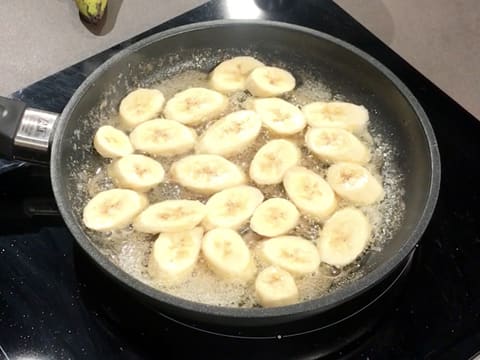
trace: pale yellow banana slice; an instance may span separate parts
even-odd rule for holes
[[[379,181],[363,166],[353,163],[342,162],[330,166],[327,172],[327,181],[336,193],[343,198],[360,205],[369,205],[382,200],[384,196],[383,188]]]
[[[165,172],[161,164],[157,161],[144,155],[135,154],[131,154],[114,161],[108,168],[108,174],[113,179],[117,186],[143,192],[148,191],[159,184],[163,180]]]
[[[103,157],[108,158],[116,158],[124,156],[133,153],[134,150],[127,135],[123,132],[109,125],[105,125],[100,127],[97,131],[94,137],[94,147],[97,152]]]
[[[358,163],[363,165],[369,162],[371,155],[367,147],[354,135],[344,129],[336,128],[311,128],[306,132],[305,139],[307,147],[321,159],[330,162],[338,162],[342,161]]]
[[[274,307],[290,305],[299,302],[299,293],[294,278],[287,271],[275,266],[269,266],[260,272],[257,277],[255,283],[255,292],[258,303],[264,307]]]
[[[83,221],[86,227],[98,231],[108,231],[121,229],[127,226],[132,222],[136,215],[140,213],[148,204],[148,200],[146,196],[131,190],[123,189],[113,189],[98,193],[88,202],[83,211]]]
[[[196,131],[176,121],[164,119],[154,119],[145,122],[136,127],[130,134],[130,140],[134,148],[139,151],[153,155],[168,156],[176,155],[185,153],[193,149],[197,138]]]
[[[293,167],[287,171],[283,180],[283,184],[288,196],[301,212],[322,221],[326,220],[335,210],[337,206],[337,202],[333,191],[327,182],[318,174],[304,167]]]
[[[295,79],[291,73],[283,69],[270,66],[265,66],[263,67],[257,67],[251,72],[246,81],[246,88],[251,94],[257,97],[271,97],[281,95],[294,89],[296,84]]]
[[[249,170],[250,177],[255,183],[263,185],[276,184],[281,183],[286,171],[300,162],[301,157],[301,153],[298,147],[290,141],[282,139],[275,140],[271,140],[260,148],[253,158]]]
[[[250,228],[258,234],[267,237],[273,237],[285,234],[294,228],[298,223],[300,216],[300,214],[294,204],[287,200],[282,198],[270,198],[258,206],[255,210],[250,221]]]
[[[263,99],[257,99],[253,101],[253,108],[258,114],[264,126],[275,133],[282,135],[291,135],[302,131],[306,125],[306,121],[302,112],[298,107],[282,99],[276,98],[267,98]]]
[[[250,56],[238,56],[220,63],[211,73],[209,83],[210,87],[217,91],[228,94],[237,91],[241,91],[246,89],[246,80],[251,71],[258,67],[264,66],[263,63]]]
[[[188,125],[195,125],[215,118],[225,111],[225,110],[228,105],[228,98],[218,92],[204,88],[190,88],[174,95],[174,97],[167,101],[164,111],[165,117],[172,120],[175,120]]]
[[[217,154],[224,156],[229,156],[238,153],[242,151],[253,143],[259,134],[262,126],[262,123],[259,117],[255,112],[247,110],[242,110],[230,114],[212,124],[203,134],[196,146],[196,152],[201,153]]]
[[[367,245],[370,238],[371,230],[371,226],[366,216],[360,210],[350,207],[337,211],[325,224],[317,241],[318,250],[322,261],[331,265],[341,267],[353,262],[363,251]]]
[[[246,177],[242,170],[235,164],[218,155],[204,154],[198,155],[190,155],[183,158],[172,164],[170,171],[173,180],[185,187],[193,191],[205,194],[210,194],[235,186],[246,183]]]
[[[199,256],[203,234],[203,230],[200,226],[193,229],[176,233],[163,233],[159,235],[153,245],[148,267],[148,271],[151,277],[163,284],[168,285],[174,285],[182,282],[191,274],[197,262]]]
[[[238,229],[246,223],[251,216],[258,205],[262,203],[264,197],[261,191],[254,187],[245,185],[240,185],[219,192],[211,196],[206,204],[207,214],[203,221],[203,226],[208,229],[217,228],[225,228]]]
[[[155,89],[147,89],[141,88],[131,92],[125,97],[121,101],[119,109],[120,124],[127,129],[131,129],[143,122],[155,118],[161,113],[165,100],[163,93],[159,90]]]
[[[192,229],[201,223],[206,214],[205,205],[199,201],[189,200],[167,200],[151,205],[137,216],[133,223],[134,229],[140,232],[156,234],[163,232],[178,232],[187,231]]]
[[[316,271],[320,263],[320,258],[316,246],[310,241],[298,236],[280,236],[263,241],[260,246],[260,254],[264,260],[271,264],[279,267],[287,271],[294,276],[302,276]]]
[[[335,102],[315,102],[305,105],[302,109],[308,124],[313,127],[327,127],[340,128],[354,132],[360,132],[366,128],[369,118],[368,110],[363,106],[345,102],[333,101]]]
[[[248,281],[255,275],[256,269],[252,256],[248,247],[243,239],[236,231],[229,229],[218,228],[209,231],[205,235],[202,242],[202,252],[209,268],[220,277],[229,281]]]

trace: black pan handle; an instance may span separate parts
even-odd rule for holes
[[[36,163],[48,163],[51,140],[55,122],[59,115],[55,113],[29,108],[23,102],[5,97],[0,97],[0,156],[9,159],[21,160]]]

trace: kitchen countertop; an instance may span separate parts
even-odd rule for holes
[[[201,4],[207,0],[137,0],[133,1],[109,0],[109,18],[117,21],[106,23],[103,36],[95,35],[82,24],[73,0],[2,0],[0,4],[0,13],[4,14],[1,25],[0,42],[8,51],[0,51],[0,71],[2,78],[0,85],[0,95],[5,95],[99,52]],[[476,0],[425,0],[420,3],[414,0],[397,1],[393,0],[336,0],[338,4],[403,57],[438,86],[478,118],[480,118],[480,104],[477,100],[480,89],[480,72],[476,63],[480,55],[480,7],[476,6]],[[255,5],[249,0],[228,0],[227,5],[232,18],[241,18],[244,10]]]

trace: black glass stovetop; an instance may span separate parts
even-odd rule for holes
[[[379,322],[364,335],[352,342],[334,333],[331,341],[336,344],[335,350],[329,353],[329,358],[372,359],[469,359],[480,350],[480,181],[480,122],[458,105],[331,1],[256,0],[220,0],[210,2],[140,35],[15,93],[15,97],[24,99],[30,106],[60,112],[74,91],[87,75],[110,56],[131,43],[161,30],[193,22],[232,17],[273,19],[297,24],[320,30],[352,43],[378,59],[402,79],[419,100],[430,118],[438,140],[442,163],[442,179],[440,197],[432,220],[416,252],[400,293],[382,314]],[[312,359],[328,353],[318,347],[319,339],[311,336],[299,336],[289,340],[279,339],[273,341],[249,340],[234,348],[228,339],[217,336],[206,337],[170,322],[162,323],[153,333],[146,328],[130,328],[109,313],[110,305],[98,305],[102,300],[101,289],[84,280],[76,244],[56,212],[46,167],[22,167],[0,175],[0,359],[140,359],[209,357],[214,358],[291,358]],[[131,316],[141,318],[134,305],[127,311]],[[204,341],[209,343],[206,348],[198,345]]]

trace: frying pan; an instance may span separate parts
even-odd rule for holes
[[[125,49],[96,69],[75,92],[61,115],[26,108],[24,104],[5,98],[0,100],[1,132],[0,151],[9,157],[42,161],[48,160],[50,143],[50,168],[52,184],[57,204],[66,224],[80,246],[109,278],[129,290],[135,298],[170,316],[213,325],[257,327],[279,325],[329,313],[359,298],[386,279],[410,254],[421,237],[430,219],[438,196],[440,180],[440,162],[438,149],[432,128],[422,108],[412,94],[399,79],[375,59],[349,44],[326,34],[306,28],[278,22],[221,20],[188,25],[156,34]],[[284,67],[292,71],[300,83],[307,81],[305,73],[315,81],[321,81],[329,87],[333,94],[341,94],[351,102],[365,105],[371,112],[371,127],[395,149],[395,160],[403,174],[405,213],[402,225],[380,252],[372,253],[365,262],[362,277],[315,300],[278,308],[231,308],[207,305],[184,300],[154,289],[131,276],[118,267],[96,247],[82,225],[78,207],[81,195],[78,189],[78,166],[90,166],[92,171],[99,162],[99,157],[92,149],[92,138],[101,118],[114,114],[122,97],[136,87],[149,85],[188,69],[200,69],[207,72],[224,59],[241,54],[252,54],[267,63]]]

